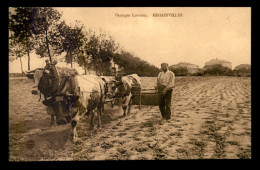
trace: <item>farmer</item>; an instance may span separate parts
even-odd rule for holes
[[[166,63],[162,63],[161,66],[162,72],[159,73],[157,79],[157,88],[159,103],[159,108],[163,119],[166,119],[167,122],[170,122],[171,114],[171,103],[172,93],[174,86],[175,78],[175,74],[171,71],[168,68],[168,64]]]

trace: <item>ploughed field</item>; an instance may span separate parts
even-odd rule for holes
[[[105,112],[102,117],[103,127],[101,130],[97,129],[96,124],[93,130],[89,130],[89,120],[87,116],[80,120],[77,127],[79,140],[73,143],[69,140],[70,124],[55,126],[50,126],[50,117],[45,110],[46,108],[39,99],[39,95],[34,95],[30,92],[33,90],[33,80],[25,78],[10,78],[9,83],[9,161],[38,161],[75,160],[143,160],[172,159],[246,159],[251,158],[251,77],[219,77],[176,77],[176,87],[174,88],[172,100],[172,118],[170,123],[162,120],[160,114],[158,106],[141,106],[141,111],[135,104],[132,108],[132,113],[126,117],[122,117],[122,110],[117,106],[111,108],[110,104],[105,104]],[[156,77],[142,77],[143,88],[153,88],[156,81]]]

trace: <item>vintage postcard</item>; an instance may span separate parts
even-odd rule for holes
[[[82,161],[105,160],[170,160],[193,159],[251,159],[251,16],[251,7],[245,7],[9,7],[9,161]]]

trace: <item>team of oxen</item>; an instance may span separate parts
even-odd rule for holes
[[[56,124],[59,125],[71,123],[71,131],[70,135],[74,141],[77,139],[77,134],[76,127],[78,122],[83,115],[88,115],[90,119],[89,127],[91,130],[94,126],[94,113],[97,112],[98,124],[98,128],[102,127],[101,116],[104,111],[104,104],[109,101],[112,107],[117,99],[123,110],[123,116],[130,115],[133,98],[138,97],[140,101],[141,93],[141,78],[136,74],[126,75],[128,76],[113,77],[99,76],[90,74],[88,75],[81,75],[74,69],[56,67],[55,64],[50,64],[49,67],[42,69],[37,69],[29,73],[33,73],[33,77],[35,85],[34,87],[38,89],[40,93],[40,102],[42,94],[44,97],[43,104],[47,106],[46,110],[49,115],[51,115],[51,125],[55,124],[54,120],[56,116]],[[33,90],[32,93],[37,95],[37,90]]]

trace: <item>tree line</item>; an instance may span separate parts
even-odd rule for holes
[[[114,61],[120,66],[124,66],[124,73],[127,74],[131,74],[136,73],[140,76],[142,76],[153,77],[158,75],[160,71],[160,69],[159,69],[153,65],[151,65],[147,62],[139,58],[134,56],[132,53],[124,51],[121,52],[121,53],[114,56]]]
[[[240,68],[232,70],[232,69],[225,67],[220,64],[214,64],[216,65],[212,65],[209,67],[204,67],[203,69],[199,69],[196,73],[189,73],[188,69],[185,67],[173,68],[175,67],[169,67],[169,71],[170,70],[174,72],[176,76],[251,76],[251,68]]]
[[[77,20],[74,26],[67,25],[64,21],[61,20],[62,14],[53,8],[51,7],[15,7],[13,11],[9,11],[9,60],[11,61],[19,58],[22,67],[21,58],[27,54],[28,60],[28,70],[30,70],[30,53],[34,50],[37,55],[41,58],[48,58],[51,64],[54,58],[66,51],[65,60],[67,63],[71,63],[71,68],[74,61],[84,68],[85,74],[90,68],[95,70],[97,75],[112,75],[110,67],[110,63],[112,59],[121,67],[123,67],[125,74],[137,73],[141,76],[155,76],[159,73],[159,69],[152,65],[144,61],[123,49],[118,43],[116,43],[112,36],[90,29],[86,29],[85,25],[78,21]]]

